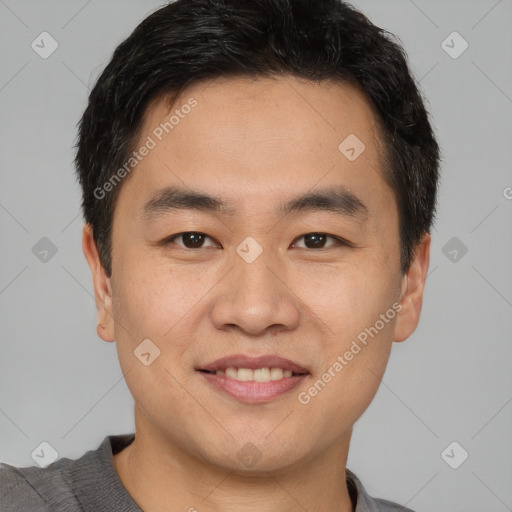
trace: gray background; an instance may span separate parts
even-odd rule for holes
[[[362,0],[355,2],[374,22],[401,38],[427,99],[443,154],[438,220],[433,235],[430,271],[420,326],[406,342],[394,345],[388,368],[375,400],[355,426],[348,464],[372,495],[403,503],[419,512],[512,511],[512,274],[511,269],[512,237],[512,127],[512,1]],[[34,465],[31,454],[42,441],[50,442],[60,456],[75,458],[97,447],[106,434],[133,432],[133,402],[118,365],[114,343],[105,343],[95,335],[96,315],[91,278],[81,247],[80,195],[72,163],[77,122],[85,106],[88,90],[118,45],[145,16],[161,4],[153,1],[54,1],[0,0],[0,225],[1,247],[0,284],[0,460],[15,465]],[[60,46],[48,59],[42,59],[30,46],[42,31],[48,31]],[[453,470],[440,455],[455,440],[470,454],[467,461]],[[459,58],[451,58],[440,44],[455,30],[470,44]],[[57,253],[40,262],[32,247],[45,236],[57,247]],[[461,40],[448,41],[454,52],[461,49]],[[461,449],[449,453],[456,463]]]

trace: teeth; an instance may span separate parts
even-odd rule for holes
[[[260,369],[255,369],[253,372],[253,379],[257,382],[267,382],[271,380],[270,368],[262,368]]]
[[[218,370],[214,373],[221,376],[225,375],[226,377],[245,382],[247,381],[266,382],[292,377],[292,370],[284,370],[281,368],[261,368],[253,370],[252,369],[228,367],[224,370]]]
[[[236,379],[238,375],[236,368],[228,367],[230,368],[226,368],[225,373],[226,377],[230,378],[234,378]]]
[[[273,380],[278,380],[282,378],[283,378],[284,374],[283,370],[280,368],[272,368],[270,371],[270,379]]]
[[[254,380],[254,371],[250,369],[240,368],[239,370],[238,368],[237,380],[242,381],[249,381]]]

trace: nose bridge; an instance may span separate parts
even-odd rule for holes
[[[242,243],[237,249],[237,254],[234,265],[234,280],[236,285],[235,289],[239,296],[239,299],[245,300],[251,298],[256,302],[263,298],[266,304],[270,307],[276,302],[277,296],[280,292],[276,284],[276,271],[271,271],[272,265],[276,267],[277,260],[271,253],[271,248],[262,249],[256,246],[256,242],[250,240]]]
[[[247,237],[236,249],[233,259],[233,267],[229,273],[213,308],[212,318],[217,328],[221,329],[226,325],[236,325],[245,331],[254,334],[261,333],[270,326],[279,325],[288,329],[293,328],[297,324],[299,317],[298,307],[293,295],[286,285],[284,277],[279,276],[280,264],[270,248],[265,249],[253,238]]]

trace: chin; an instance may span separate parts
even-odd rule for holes
[[[306,454],[297,452],[297,445],[304,447],[303,442],[296,442],[283,445],[282,440],[276,439],[270,442],[265,434],[258,438],[253,432],[251,436],[246,436],[245,442],[238,442],[231,439],[225,444],[219,446],[212,451],[213,446],[209,443],[207,452],[203,451],[202,458],[211,464],[217,466],[223,470],[231,472],[235,474],[255,477],[268,475],[269,472],[280,472],[300,462]],[[294,439],[290,435],[289,439]]]

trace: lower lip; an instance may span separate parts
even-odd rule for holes
[[[246,403],[264,403],[285,394],[289,392],[299,385],[309,374],[288,377],[273,381],[266,382],[246,381],[240,381],[220,375],[203,372],[199,372],[209,383],[239,401]]]

